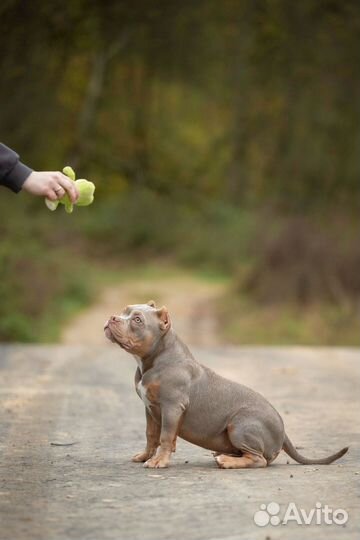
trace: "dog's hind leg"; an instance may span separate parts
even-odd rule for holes
[[[261,422],[252,419],[240,418],[234,417],[227,427],[227,433],[232,446],[238,451],[239,455],[223,453],[214,456],[217,463],[220,468],[229,469],[266,467],[269,463],[268,454],[265,450],[266,447],[264,439],[269,439],[267,432]]]
[[[215,456],[215,460],[219,467],[225,469],[255,468],[263,467],[267,467],[267,461],[262,455],[254,454],[248,452],[240,456],[234,456],[222,454]]]

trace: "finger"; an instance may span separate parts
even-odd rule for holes
[[[59,173],[59,176],[57,180],[59,185],[67,192],[69,196],[72,203],[76,203],[76,202],[78,198],[78,192],[77,190],[74,182],[70,180],[64,175]]]
[[[54,189],[54,190],[56,194],[58,199],[60,199],[64,196],[65,192],[65,189],[59,185]]]
[[[57,195],[53,189],[48,189],[45,194],[46,198],[47,198],[52,201],[54,201],[58,200],[58,196]]]

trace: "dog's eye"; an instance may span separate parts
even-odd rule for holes
[[[134,317],[134,322],[138,323],[138,324],[142,322],[141,318],[137,316],[138,317]]]

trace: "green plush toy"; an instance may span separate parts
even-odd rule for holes
[[[94,197],[95,186],[92,182],[82,179],[75,180],[75,171],[69,166],[63,167],[63,173],[76,183],[75,184],[79,192],[79,196],[76,206],[87,206],[93,203]],[[60,199],[56,201],[52,201],[48,199],[45,199],[45,203],[48,208],[53,211],[57,208],[58,204],[60,203],[65,205],[65,210],[68,214],[73,212],[73,204],[70,200],[69,196],[65,192],[65,195]]]

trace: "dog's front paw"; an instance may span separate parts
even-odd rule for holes
[[[167,468],[169,465],[169,458],[165,456],[154,456],[146,461],[144,464],[145,469],[146,468]]]
[[[136,462],[146,462],[151,456],[150,452],[144,451],[134,455],[131,459],[131,461]]]

